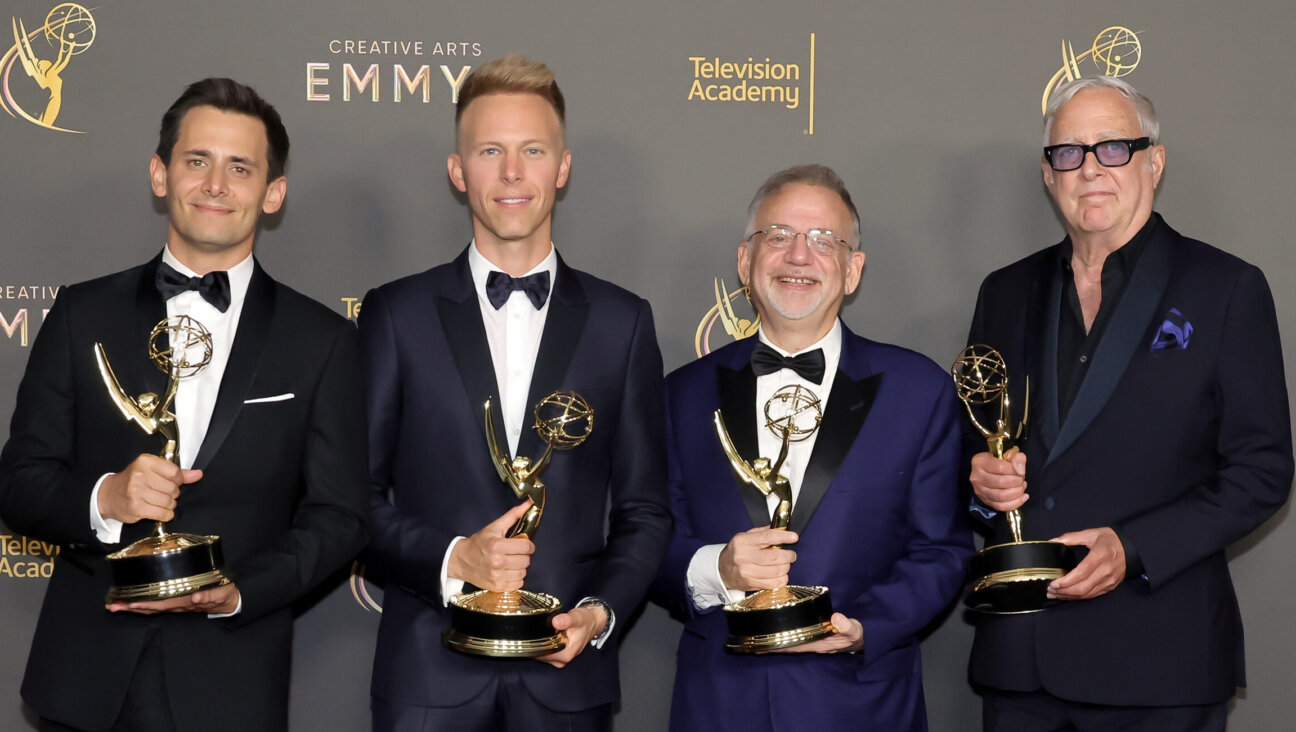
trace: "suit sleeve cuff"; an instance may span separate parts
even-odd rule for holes
[[[443,558],[440,573],[441,600],[444,606],[448,606],[450,598],[462,592],[465,585],[464,580],[453,579],[448,576],[448,570],[450,558],[457,543],[467,537],[456,536],[449,544]]]
[[[721,578],[719,567],[719,558],[725,544],[712,544],[701,547],[694,555],[689,564],[686,575],[686,588],[695,608],[700,612],[741,600],[747,593],[728,589]]]
[[[90,525],[99,541],[105,544],[115,544],[120,542],[121,531],[123,526],[122,522],[116,519],[103,517],[98,510],[97,498],[102,484],[113,473],[105,473],[96,482],[90,495],[89,506]]]
[[[1126,568],[1125,579],[1141,578],[1146,584],[1148,580],[1141,557],[1136,546],[1131,543],[1122,527],[1118,526],[1111,526],[1112,530],[1116,535],[1122,546],[1125,556]]]

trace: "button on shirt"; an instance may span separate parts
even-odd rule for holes
[[[179,461],[182,468],[191,469],[205,437],[214,408],[223,374],[229,359],[243,306],[254,268],[254,258],[250,255],[228,270],[231,292],[231,304],[224,314],[203,299],[197,291],[185,291],[168,300],[165,307],[169,318],[187,315],[200,323],[211,333],[213,350],[210,363],[200,373],[180,379],[174,402],[170,409],[176,416],[179,438]],[[91,523],[99,540],[109,544],[119,542],[122,524],[119,520],[102,517],[98,511],[97,496],[106,474],[96,483],[90,499]],[[191,277],[199,275],[181,262],[165,247],[161,260],[185,275]],[[109,355],[118,358],[144,358],[144,354]],[[132,386],[125,383],[123,387],[129,391]]]
[[[763,327],[758,332],[758,338],[785,357],[822,348],[825,360],[825,374],[822,384],[816,384],[802,378],[790,369],[783,369],[757,378],[755,405],[759,455],[741,456],[749,462],[760,456],[775,460],[781,448],[781,438],[765,427],[765,405],[779,389],[796,384],[814,393],[820,400],[821,409],[825,410],[840,360],[842,337],[841,321],[837,320],[828,334],[819,341],[796,353],[790,353],[768,339]],[[725,587],[718,566],[720,554],[726,544],[706,545],[698,550],[690,562],[686,579],[695,607],[700,610],[741,600],[746,593]],[[789,480],[794,508],[804,475],[818,435],[818,430],[807,439],[790,443],[788,456],[779,472]],[[772,495],[767,497],[768,509],[772,518],[779,499]],[[744,485],[743,490],[756,490]]]

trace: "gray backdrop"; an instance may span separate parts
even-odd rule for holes
[[[1287,0],[1044,3],[1025,0],[876,2],[596,2],[407,3],[394,0],[194,4],[108,0],[91,7],[97,34],[65,67],[58,125],[81,135],[35,125],[48,100],[11,50],[10,15],[37,32],[57,0],[8,0],[0,13],[3,109],[0,119],[0,326],[0,414],[9,414],[28,350],[57,286],[135,265],[156,253],[164,241],[165,215],[151,200],[145,171],[161,114],[186,83],[209,75],[229,75],[255,86],[281,110],[293,140],[288,203],[261,235],[257,255],[273,275],[345,314],[371,286],[452,258],[470,239],[470,218],[443,173],[452,138],[452,84],[465,68],[518,49],[551,64],[568,98],[573,175],[558,208],[554,237],[568,262],[624,285],[652,300],[667,369],[694,358],[694,332],[714,301],[715,277],[735,288],[734,257],[748,199],[767,174],[789,164],[821,160],[844,175],[860,208],[868,271],[843,317],[854,330],[875,339],[902,343],[947,364],[962,346],[977,286],[984,274],[1062,237],[1039,174],[1041,96],[1068,48],[1081,75],[1117,72],[1153,97],[1161,113],[1169,160],[1157,207],[1176,228],[1260,264],[1270,278],[1285,336],[1296,313],[1296,268],[1285,228],[1293,204],[1294,14]],[[1247,628],[1250,687],[1239,694],[1231,720],[1232,730],[1286,730],[1293,716],[1296,640],[1286,559],[1296,548],[1288,508],[1234,549],[1232,567]],[[378,615],[343,575],[299,616],[293,686],[293,730],[366,730],[369,667]],[[0,529],[0,729],[30,729],[17,689],[48,569],[48,551]],[[623,698],[617,730],[658,730],[665,726],[679,625],[650,605],[631,629],[623,652]],[[980,707],[965,678],[971,626],[955,611],[924,644],[928,704],[934,731],[977,729]],[[758,69],[767,80],[711,79],[714,60]],[[36,58],[55,60],[59,49],[40,34],[30,42]],[[427,65],[427,95],[404,88]],[[1133,31],[1142,47],[1135,48],[1112,25]],[[359,584],[380,602],[381,588]],[[728,339],[716,326],[711,343]]]

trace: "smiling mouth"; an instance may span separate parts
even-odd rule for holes
[[[804,277],[784,276],[780,276],[775,279],[781,284],[785,284],[797,286],[811,286],[817,284],[817,280]]]
[[[216,215],[225,215],[233,212],[229,208],[207,204],[193,204],[193,207],[204,213]]]
[[[499,198],[495,199],[497,204],[504,205],[520,205],[528,203],[531,199],[530,197],[518,197],[516,198]]]

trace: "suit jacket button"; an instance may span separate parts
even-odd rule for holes
[[[1044,506],[1045,510],[1050,510],[1050,511],[1054,508],[1055,502],[1054,498],[1050,496],[1044,500]]]

